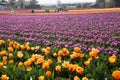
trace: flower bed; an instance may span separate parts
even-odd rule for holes
[[[1,40],[0,41],[0,70],[1,80],[19,80],[17,79],[26,80],[69,80],[81,80],[79,79],[85,80],[89,80],[87,79],[94,80],[102,80],[106,79],[111,80],[116,79],[114,80],[119,80],[120,73],[119,68],[120,61],[119,56],[113,55],[111,55],[111,56],[100,52],[98,49],[92,48],[90,52],[85,54],[86,53],[81,53],[81,49],[78,47],[74,47],[73,50],[70,50],[66,48],[59,49],[58,51],[54,51],[57,49],[49,47],[45,47],[41,48],[40,46],[36,45],[36,46],[28,42],[23,44],[19,43],[19,42],[8,39],[7,41]]]
[[[11,39],[23,41],[27,42],[27,41],[35,43],[46,46],[50,46],[72,48],[76,46],[82,47],[81,48],[81,50],[87,52],[89,52],[92,47],[96,47],[97,48],[102,52],[106,53],[107,54],[118,54],[120,46],[120,17],[119,13],[107,13],[105,14],[86,14],[72,15],[46,16],[7,16],[1,15],[0,18],[0,36],[1,34],[0,38],[3,39]]]
[[[58,15],[60,16],[55,15],[49,16],[50,15],[38,16],[14,16],[0,15],[0,70],[1,80],[7,80],[8,78],[11,80],[19,80],[17,79],[26,80],[30,80],[28,79],[35,80],[79,80],[83,78],[83,80],[93,79],[98,80],[106,80],[104,79],[113,80],[119,80],[120,72],[119,70],[120,66],[119,67],[120,61],[120,54],[119,56],[120,50],[120,13],[106,13],[102,14],[77,14],[71,15],[73,14],[65,15]]]

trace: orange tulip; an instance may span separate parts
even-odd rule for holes
[[[62,57],[60,56],[58,56],[57,59],[58,63],[61,62]]]
[[[79,54],[80,59],[81,58],[84,58],[84,54]]]
[[[13,45],[13,41],[10,41],[9,43],[9,47],[12,47]]]
[[[46,71],[46,77],[48,77],[48,79],[51,75],[51,71]]]
[[[31,59],[28,59],[28,60],[24,62],[25,67],[26,66],[30,66],[32,62]]]
[[[75,47],[74,50],[77,54],[78,53],[80,52],[80,48],[79,47]]]
[[[33,47],[31,47],[31,50],[34,51],[36,49]]]
[[[53,57],[57,57],[57,53],[53,53]]]
[[[38,77],[39,80],[44,80],[45,77],[43,76]]]
[[[7,56],[3,56],[3,61],[7,61]]]
[[[4,40],[0,40],[0,45],[3,45],[5,43]]]
[[[12,40],[8,39],[6,40],[9,42]]]
[[[10,78],[6,76],[8,75],[2,75],[1,78],[1,80],[8,80]]]
[[[55,68],[55,69],[57,72],[61,72],[61,66],[59,65],[58,64]]]
[[[59,50],[58,52],[58,56],[62,56],[63,54],[62,50]]]
[[[75,70],[75,66],[72,64],[71,63],[68,67],[69,72],[71,73]]]
[[[13,56],[13,55],[11,52],[8,56],[10,60]]]
[[[40,49],[40,46],[35,46],[35,49],[38,50]]]
[[[49,47],[46,48],[48,52],[49,51],[52,49]]]
[[[46,70],[48,69],[50,65],[48,64],[50,63],[47,62],[43,63],[42,68]]]
[[[82,80],[89,80],[87,77],[83,77]]]
[[[23,53],[21,51],[17,52],[17,54],[18,58],[22,58],[23,57]]]
[[[70,59],[75,59],[76,57],[76,55],[75,54],[71,54],[70,57]]]
[[[13,42],[13,46],[15,49],[19,48],[19,46],[18,42],[14,41],[16,42]]]
[[[31,51],[29,50],[32,48],[28,47],[26,49],[27,51]]]
[[[20,45],[21,50],[24,50],[25,48],[25,46],[24,45]]]
[[[13,48],[12,47],[8,47],[8,51],[11,52],[13,52]]]
[[[14,60],[9,60],[9,63],[12,64],[14,63]]]
[[[47,60],[47,61],[49,64],[50,65],[54,62],[50,59]]]
[[[97,60],[99,51],[100,50],[93,48],[91,52],[89,53],[90,57],[96,58]]]
[[[31,71],[32,69],[32,67],[31,66],[27,66],[27,71]]]
[[[40,64],[45,62],[44,58],[41,58],[37,59],[37,64]]]
[[[62,51],[62,55],[64,56],[68,56],[69,55],[69,51],[65,48],[63,48]]]
[[[0,56],[6,55],[6,51],[5,50],[0,52]]]
[[[90,61],[86,61],[83,63],[87,66],[91,65],[90,64]]]
[[[81,79],[77,76],[75,76],[73,80],[79,80]]]
[[[116,56],[115,55],[111,55],[113,56],[109,57],[109,62],[112,64],[114,64],[116,60]]]
[[[0,68],[3,68],[4,65],[1,61],[0,64]]]
[[[77,66],[76,71],[77,73],[82,74],[83,74],[84,70],[84,68],[78,67]]]
[[[115,80],[120,80],[120,71],[118,70],[117,70],[113,72],[112,75]]]
[[[18,64],[18,67],[22,67],[23,65],[22,61],[21,63],[20,61]]]
[[[69,66],[69,62],[68,61],[64,61],[62,64],[62,65],[64,68],[68,68]]]

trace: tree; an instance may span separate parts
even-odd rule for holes
[[[10,7],[15,8],[16,2],[16,0],[8,0],[9,4]]]
[[[115,2],[115,7],[120,7],[120,0],[114,0]]]
[[[105,0],[96,0],[96,5],[94,5],[98,8],[103,8],[107,5],[105,5]]]
[[[24,8],[24,7],[25,3],[24,5],[25,1],[23,0],[18,0],[18,6],[19,4],[20,8]]]
[[[115,1],[113,0],[106,0],[106,7],[115,7]]]
[[[30,0],[30,5],[37,5],[35,4],[39,2],[38,1],[34,0]]]

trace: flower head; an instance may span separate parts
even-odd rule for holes
[[[117,70],[113,72],[112,75],[115,80],[120,80],[120,71],[118,70]]]
[[[111,55],[113,56],[109,57],[109,62],[112,64],[114,64],[116,60],[116,56],[115,55]]]
[[[8,78],[7,75],[2,75],[1,78],[1,80],[9,80],[9,76]]]
[[[45,77],[43,76],[38,77],[39,80],[44,80]]]
[[[81,79],[77,76],[75,76],[73,80],[79,80]]]
[[[51,75],[51,71],[46,71],[46,77],[50,77]]]
[[[59,65],[58,64],[55,68],[55,69],[57,72],[61,72],[61,66]]]

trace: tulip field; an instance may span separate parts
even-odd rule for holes
[[[61,14],[53,15],[55,14],[49,15],[0,15],[0,80],[120,80],[120,12],[112,12],[110,13],[96,13],[88,14],[90,13],[84,14]]]

